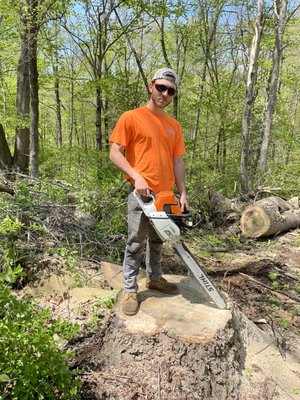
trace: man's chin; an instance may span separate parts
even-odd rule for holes
[[[163,109],[168,106],[171,102],[172,101],[168,101],[162,100],[157,102],[156,101],[156,106],[159,108]]]

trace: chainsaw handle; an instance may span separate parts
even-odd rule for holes
[[[157,211],[155,203],[156,196],[154,192],[150,191],[150,196],[142,196],[138,193],[136,189],[134,189],[133,194],[139,205],[147,217],[153,216],[153,213],[159,214],[161,218],[169,218],[173,220],[177,225],[182,226],[189,229],[193,229],[198,227],[201,222],[201,218],[200,214],[196,213],[196,220],[188,221],[188,219],[194,216],[192,212],[186,209],[184,211],[182,214],[176,214],[168,213],[164,211]]]
[[[180,214],[175,214],[167,213],[167,215],[175,220],[178,219],[180,220],[188,218],[192,216],[192,213],[189,211],[185,211],[184,213]]]
[[[201,217],[199,213],[193,213],[188,210],[184,210],[186,211],[182,214],[167,214],[180,226],[182,226],[189,229],[194,229],[198,227],[201,223]]]
[[[149,217],[151,212],[156,212],[156,208],[154,204],[155,196],[156,195],[152,192],[151,192],[149,197],[143,196],[142,196],[138,193],[136,189],[134,189],[133,194],[139,205],[147,217]]]
[[[151,191],[149,196],[144,196],[139,194],[135,188],[133,192],[135,198],[140,202],[141,202],[145,205],[146,205],[154,201],[155,199],[155,193]]]

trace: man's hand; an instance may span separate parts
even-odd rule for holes
[[[135,183],[134,185],[136,190],[139,195],[149,197],[150,195],[150,189],[145,179],[140,175],[137,175],[139,176],[135,179]]]
[[[185,193],[183,193],[182,195],[181,193],[180,200],[180,204],[181,212],[183,213],[189,210],[188,205],[187,198]]]

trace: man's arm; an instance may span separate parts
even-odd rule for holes
[[[110,159],[114,165],[133,180],[135,188],[140,195],[149,196],[150,194],[150,189],[145,179],[133,168],[131,166],[124,156],[124,152],[125,148],[121,145],[116,143],[112,143],[110,150],[110,156],[109,154]]]
[[[182,156],[174,158],[174,161],[173,166],[175,178],[175,182],[180,194],[180,199],[181,211],[183,212],[186,210],[188,210],[188,206],[186,193],[185,184],[185,171],[183,158],[181,157]]]

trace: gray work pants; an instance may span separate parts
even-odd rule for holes
[[[132,192],[128,195],[128,236],[123,265],[123,271],[125,283],[124,290],[126,292],[135,292],[138,290],[137,279],[144,252],[144,245],[146,242],[146,276],[151,279],[155,280],[159,280],[161,276],[161,262],[160,264],[163,243],[156,233],[149,220],[145,215],[139,205]]]

